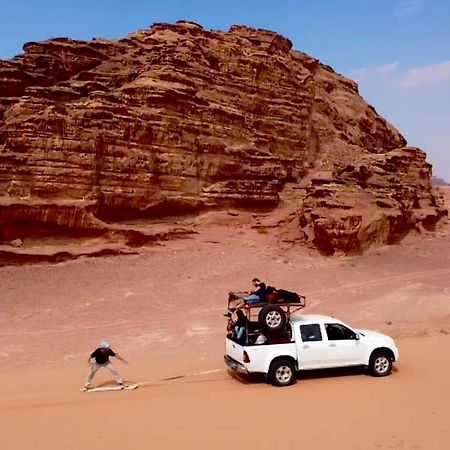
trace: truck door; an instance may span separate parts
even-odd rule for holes
[[[331,366],[341,366],[361,364],[363,360],[364,346],[358,338],[357,340],[357,333],[344,325],[339,323],[327,323],[325,326],[327,341],[327,358]]]
[[[324,356],[326,353],[326,346],[329,344],[323,340],[321,328],[319,324],[304,324],[302,325],[295,325],[299,327],[296,334],[297,351],[298,355],[299,369],[311,369],[323,367],[326,362]]]

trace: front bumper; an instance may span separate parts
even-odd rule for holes
[[[248,371],[245,366],[227,355],[224,355],[224,360],[229,369],[230,369],[239,373],[248,375]]]

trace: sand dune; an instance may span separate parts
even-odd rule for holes
[[[167,242],[165,246],[143,250],[139,255],[79,260],[52,265],[46,264],[0,268],[1,293],[0,308],[0,355],[2,390],[0,394],[0,436],[3,449],[73,449],[222,448],[250,446],[260,449],[322,448],[363,449],[391,448],[444,449],[450,447],[449,390],[448,386],[450,330],[450,236],[447,224],[434,234],[409,237],[399,245],[375,249],[362,256],[326,259],[299,248],[280,248],[269,234],[210,226],[192,239]],[[374,379],[356,370],[305,374],[290,388],[273,388],[260,379],[237,380],[223,369],[224,300],[229,289],[246,288],[252,276],[258,276],[276,286],[299,291],[307,296],[307,312],[331,314],[356,327],[378,329],[396,338],[401,358],[393,374],[385,379]],[[107,338],[131,363],[128,367],[116,362],[127,381],[143,383],[136,391],[89,394],[79,392],[87,371],[87,356],[100,340]],[[108,381],[108,373],[96,377],[97,385]]]
[[[250,445],[254,448],[297,448],[301,445],[317,448],[398,448],[447,449],[449,434],[448,398],[450,393],[447,381],[450,363],[447,353],[450,337],[440,334],[431,337],[399,339],[401,359],[393,375],[385,379],[374,379],[357,370],[317,372],[301,376],[295,385],[284,389],[272,388],[259,379],[242,382],[232,377],[225,371],[164,381],[159,379],[135,391],[86,395],[77,391],[80,372],[61,369],[44,372],[37,371],[6,376],[6,384],[15,386],[3,393],[0,415],[2,426],[2,441],[8,449],[24,449],[139,448],[227,448],[231,445]],[[145,360],[126,369],[138,382],[151,365]],[[104,374],[99,380],[107,380]]]

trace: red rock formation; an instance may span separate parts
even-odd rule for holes
[[[357,163],[346,165],[336,163],[333,170],[322,174],[316,174],[307,187],[305,196],[299,214],[300,225],[304,232],[304,238],[325,253],[332,254],[337,249],[347,252],[358,252],[372,244],[394,243],[415,227],[421,227],[432,231],[443,212],[437,206],[435,197],[430,195],[431,187],[430,181],[431,167],[425,161],[425,153],[418,149],[405,147],[384,153],[369,155],[362,155]]]
[[[127,218],[144,218],[177,214],[233,204],[275,207],[280,193],[289,184],[305,186],[305,196],[298,198],[298,233],[303,239],[327,253],[358,250],[373,242],[388,243],[420,223],[431,229],[442,214],[431,191],[429,166],[422,151],[406,147],[406,140],[358,95],[357,85],[311,57],[292,49],[291,41],[273,32],[234,25],[228,32],[209,31],[191,22],[158,24],[118,40],[95,39],[89,43],[63,38],[25,45],[23,54],[0,64],[0,236],[4,241],[28,236],[36,227],[75,231],[79,234],[99,234],[112,230],[111,222]]]

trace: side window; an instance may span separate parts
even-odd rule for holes
[[[303,342],[316,341],[321,341],[322,339],[320,328],[321,327],[317,324],[312,324],[308,325],[302,325],[300,326],[301,338]]]
[[[328,340],[349,340],[356,339],[356,335],[353,331],[341,324],[325,324],[326,333],[327,333]]]

